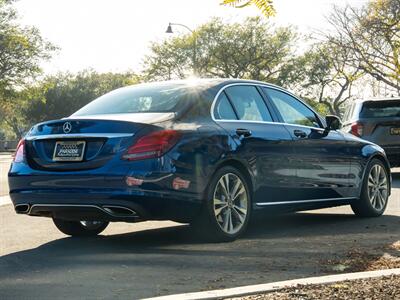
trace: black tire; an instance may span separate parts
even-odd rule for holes
[[[225,242],[232,241],[238,238],[246,229],[250,219],[252,207],[251,202],[251,194],[248,182],[241,172],[235,168],[230,166],[225,166],[215,172],[208,187],[200,215],[191,223],[197,233],[202,237],[209,241],[218,242]],[[236,198],[236,202],[230,199],[230,207],[226,207],[229,211],[224,217],[228,214],[231,214],[230,219],[230,224],[233,231],[235,225],[239,226],[236,232],[228,233],[222,229],[223,225],[217,220],[222,220],[222,217],[216,216],[216,212],[214,209],[214,195],[220,180],[225,175],[231,176],[231,179],[235,180],[237,176],[242,183],[245,191],[240,193],[240,197]],[[244,206],[246,209],[246,214],[244,217],[243,210]],[[244,199],[244,194],[246,198],[246,202]],[[222,215],[223,210],[220,210]],[[241,219],[239,215],[243,216]],[[242,222],[239,220],[245,220]]]
[[[53,221],[56,227],[63,233],[67,235],[74,236],[93,236],[97,235],[103,231],[108,225],[110,223],[102,221],[96,226],[85,226],[79,221],[69,221],[61,219],[55,218],[53,218]]]
[[[378,159],[372,159],[368,165],[365,172],[360,199],[354,201],[351,205],[352,210],[357,216],[362,217],[376,217],[381,216],[384,212],[386,208],[388,201],[390,189],[389,176],[386,168],[384,164]],[[377,207],[373,205],[373,200],[371,200],[370,193],[371,195],[370,189],[374,189],[368,187],[369,177],[374,167],[380,168],[382,170],[382,174],[381,178],[385,176],[387,184],[387,190],[386,197],[381,197],[384,198],[384,202],[382,206]]]

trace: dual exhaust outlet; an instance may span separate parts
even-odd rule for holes
[[[58,208],[64,207],[77,208],[81,207],[84,208],[92,208],[97,209],[114,217],[136,217],[139,215],[135,211],[129,208],[124,207],[120,206],[105,205],[100,207],[101,206],[89,205],[59,205],[39,204],[30,206],[29,204],[19,204],[14,207],[17,214],[28,214],[36,207],[44,208],[45,207],[51,211],[51,207]]]

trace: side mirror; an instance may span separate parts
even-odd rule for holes
[[[327,126],[326,129],[329,130],[337,130],[341,128],[341,122],[340,118],[334,115],[327,115],[325,118]]]

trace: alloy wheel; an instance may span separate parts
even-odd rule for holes
[[[80,224],[84,227],[89,230],[94,230],[100,228],[102,226],[104,222],[100,221],[80,221]]]
[[[244,226],[248,212],[248,192],[247,194],[246,186],[238,176],[232,173],[227,173],[220,178],[216,185],[213,196],[213,202],[214,214],[218,224],[223,231],[228,234],[234,234],[240,231],[243,226]]]
[[[382,166],[375,164],[371,169],[368,178],[368,196],[372,207],[378,211],[382,210],[385,206],[388,198],[388,181],[386,173]]]

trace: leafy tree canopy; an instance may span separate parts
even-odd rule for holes
[[[92,71],[84,71],[77,74],[61,73],[47,77],[36,84],[28,87],[14,94],[14,99],[8,107],[9,109],[5,115],[4,121],[9,128],[11,128],[15,135],[19,137],[25,132],[34,124],[40,122],[53,119],[57,119],[69,116],[80,108],[96,98],[114,89],[132,84],[138,83],[140,79],[138,76],[132,73],[99,73]]]
[[[51,53],[57,48],[42,38],[38,30],[34,27],[20,26],[17,22],[17,16],[16,12],[12,7],[12,0],[0,0],[0,101],[4,99],[9,91],[24,84],[35,75],[41,71],[40,64],[42,60],[50,59]]]
[[[367,73],[379,81],[381,81],[395,90],[400,93],[400,0],[373,0],[360,9],[353,8],[349,6],[343,8],[335,7],[329,18],[330,23],[334,26],[334,31],[327,35],[327,38],[338,47],[351,52],[353,56],[353,66],[359,65]]]
[[[144,59],[144,75],[147,80],[164,80],[188,77],[194,73],[200,77],[247,78],[258,80],[263,80],[283,85],[287,77],[291,75],[290,69],[295,57],[295,45],[297,38],[296,32],[289,27],[283,27],[275,28],[269,23],[259,18],[249,18],[245,22],[228,24],[224,23],[219,19],[214,19],[196,29],[194,34],[184,35],[169,39],[160,43],[153,43],[150,49],[151,53]],[[195,62],[193,54],[196,50]],[[192,40],[196,38],[196,44]]]

